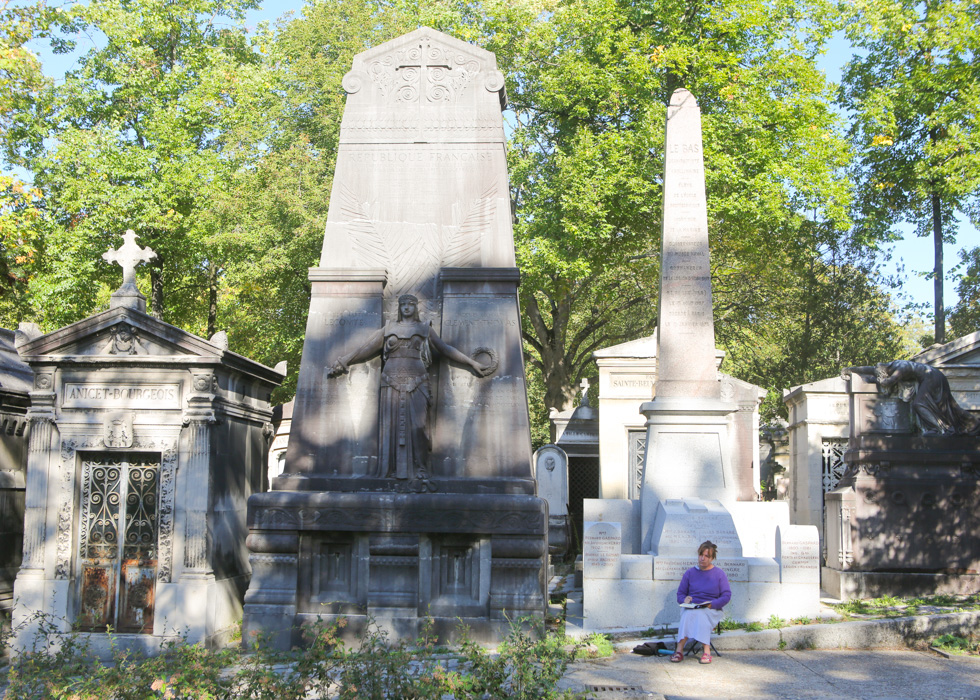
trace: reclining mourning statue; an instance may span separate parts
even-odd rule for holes
[[[897,389],[899,398],[910,403],[923,436],[980,435],[980,419],[958,405],[952,395],[948,380],[940,370],[928,365],[908,360],[895,360],[890,362],[867,366],[849,367],[842,370],[841,377],[846,380],[856,373],[868,382],[875,382],[881,394],[892,395]]]

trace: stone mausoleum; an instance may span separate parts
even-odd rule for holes
[[[829,538],[825,533],[825,517],[828,495],[839,487],[850,466],[844,461],[852,437],[868,436],[865,441],[893,436],[911,446],[914,436],[909,400],[880,393],[875,385],[855,376],[849,382],[838,376],[787,389],[783,399],[789,411],[790,462],[788,472],[790,513],[794,523],[815,525],[821,533],[823,568],[822,586],[829,594],[845,598],[928,590],[963,591],[979,585],[967,575],[956,574],[954,569],[967,570],[970,566],[932,563],[932,569],[947,569],[946,573],[928,570],[916,555],[874,565],[881,571],[862,573],[854,564],[852,543],[841,540],[839,497],[836,501]],[[937,369],[947,377],[953,399],[965,410],[980,416],[980,331],[927,349],[910,359]],[[963,508],[969,484],[950,472],[950,479],[941,490],[957,487],[959,504],[951,501],[941,508],[922,509],[919,518],[943,511],[947,523],[962,519],[970,510]],[[940,460],[950,457],[948,450],[933,439],[917,439],[917,461],[934,451]],[[889,459],[860,457],[871,465],[906,460],[911,453],[902,454],[893,451]],[[962,444],[955,460],[968,467],[979,458]],[[896,521],[893,536],[909,543],[909,533]],[[914,468],[921,485],[925,484],[927,469]],[[917,507],[907,497],[901,506],[911,514]],[[900,488],[887,495],[901,501]],[[868,479],[867,464],[861,478]],[[927,493],[917,486],[916,495]],[[897,576],[903,566],[910,569]],[[928,551],[935,543],[923,547]]]
[[[134,281],[134,265],[153,254],[135,244],[136,235],[129,231],[124,246],[108,255],[124,266],[124,284],[113,296],[108,310],[45,335],[26,323],[17,334],[17,351],[34,372],[31,400],[23,560],[16,578],[14,624],[19,630],[17,647],[31,649],[37,624],[36,613],[47,615],[58,628],[89,634],[93,647],[105,652],[107,641],[100,633],[112,628],[118,644],[153,651],[166,641],[185,637],[189,642],[218,643],[230,636],[242,614],[242,600],[250,577],[246,543],[245,506],[249,495],[263,488],[271,429],[270,393],[283,380],[283,373],[231,352],[222,333],[208,341],[149,316]]]

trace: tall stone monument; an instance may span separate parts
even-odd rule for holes
[[[501,112],[505,102],[504,81],[492,54],[425,27],[356,56],[342,83],[348,94],[320,266],[311,270],[312,297],[285,466],[269,493],[251,497],[248,516],[253,577],[246,601],[245,629],[272,634],[272,644],[285,647],[301,641],[300,627],[308,620],[346,616],[353,631],[370,619],[388,622],[395,635],[414,636],[424,615],[433,616],[440,633],[450,634],[461,618],[479,635],[492,638],[518,616],[544,614],[547,504],[535,496],[520,330],[514,246]]]
[[[696,563],[698,544],[709,539],[719,546],[717,564],[727,573],[734,597],[725,612],[736,619],[751,620],[816,614],[819,598],[818,536],[814,527],[790,525],[786,503],[737,502],[738,487],[733,475],[728,425],[731,412],[738,410],[739,393],[733,381],[722,382],[718,373],[713,326],[707,220],[700,114],[696,101],[688,91],[680,88],[671,96],[666,123],[661,285],[656,355],[657,373],[653,399],[639,406],[646,419],[646,450],[639,498],[585,500],[583,613],[585,629],[610,629],[676,622],[680,615],[675,594],[684,572]],[[758,395],[745,385],[748,402],[753,408]],[[638,610],[634,600],[645,601]]]
[[[727,416],[738,407],[722,397],[715,350],[706,202],[700,110],[692,94],[683,88],[672,94],[666,118],[664,193],[658,336],[658,371],[654,400],[643,404],[640,410],[646,416],[647,446],[642,493],[642,528],[645,548],[656,546],[649,539],[660,501],[691,496],[731,503],[736,499],[727,431]]]

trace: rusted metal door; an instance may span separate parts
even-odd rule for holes
[[[106,631],[109,627],[120,632],[152,633],[157,559],[159,470],[159,458],[155,455],[88,455],[82,458],[82,484],[78,558],[79,566],[79,627],[86,631]]]

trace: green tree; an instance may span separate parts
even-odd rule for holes
[[[959,296],[959,302],[951,311],[948,317],[952,338],[956,338],[980,331],[980,247],[975,247],[969,250],[960,251],[961,259],[960,266],[964,266],[965,270],[961,275],[957,285],[957,292]]]
[[[543,377],[545,405],[563,409],[571,404],[582,376],[591,373],[593,349],[649,333],[655,325],[662,188],[663,123],[670,91],[683,84],[697,96],[702,107],[718,339],[726,347],[738,341],[728,328],[765,319],[789,287],[811,240],[802,234],[803,211],[815,209],[835,224],[827,235],[842,236],[847,226],[848,190],[841,169],[848,157],[829,87],[814,60],[834,25],[809,18],[835,16],[830,4],[761,1],[683,4],[607,0],[565,1],[513,7],[484,2],[483,44],[495,52],[507,76],[514,128],[509,147],[528,358]]]
[[[832,249],[815,246],[807,263],[799,268],[770,320],[764,324],[741,324],[732,331],[737,337],[736,351],[727,358],[726,371],[767,388],[768,394],[761,409],[763,421],[786,415],[781,393],[786,388],[836,375],[843,367],[909,357],[920,349],[912,331],[898,319],[891,296],[878,285],[872,256],[852,244]],[[811,228],[815,231],[821,227],[814,223]]]
[[[842,90],[842,105],[853,113],[852,139],[861,156],[856,174],[861,226],[869,239],[880,238],[893,226],[902,222],[914,223],[918,236],[933,235],[935,254],[933,273],[935,342],[946,342],[943,297],[944,268],[942,243],[955,241],[957,229],[955,212],[973,213],[972,223],[977,224],[976,207],[980,186],[980,36],[976,30],[980,17],[980,6],[969,0],[860,0],[854,3],[846,31],[854,47],[862,51],[845,67]]]
[[[239,146],[254,153],[254,167],[238,169],[212,204],[217,223],[207,245],[221,252],[225,264],[218,307],[219,324],[228,330],[233,348],[269,365],[286,359],[290,371],[286,382],[276,395],[277,400],[287,400],[293,393],[299,369],[311,292],[307,269],[319,264],[345,98],[341,83],[356,54],[417,27],[402,3],[377,3],[370,0],[335,0],[307,5],[299,17],[285,16],[272,26],[261,27],[254,41],[264,59],[261,77],[267,96],[254,114],[253,130],[243,135]]]
[[[28,43],[45,36],[53,13],[41,5],[11,7],[8,1],[0,4],[0,152],[10,155],[23,136],[23,117],[51,82],[44,76],[39,58],[27,47]],[[15,173],[2,173],[0,177],[0,317],[11,321],[29,310],[28,289],[36,262],[43,217],[40,192]]]
[[[257,115],[251,111],[263,86],[255,81],[258,60],[241,25],[244,10],[255,5],[251,0],[190,0],[179,4],[162,0],[94,0],[53,16],[56,51],[70,51],[82,36],[94,44],[60,82],[49,84],[33,99],[23,99],[16,116],[20,139],[9,160],[30,172],[43,200],[46,222],[36,277],[32,280],[31,295],[40,321],[54,326],[70,322],[104,304],[119,275],[100,259],[103,251],[118,244],[118,233],[133,227],[158,258],[148,267],[150,308],[158,316],[196,332],[211,334],[216,330],[215,303],[224,262],[206,242],[218,222],[210,207],[249,152],[235,147],[230,134],[238,134]]]

